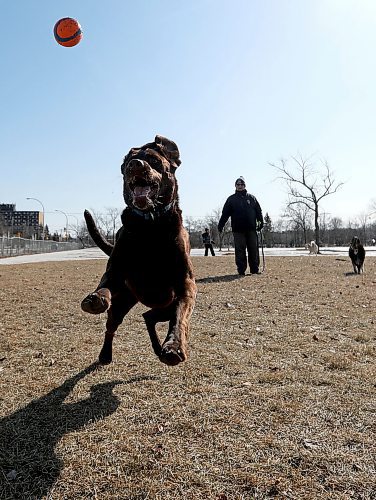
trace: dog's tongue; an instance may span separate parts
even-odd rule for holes
[[[144,208],[147,204],[148,195],[150,191],[150,186],[136,186],[133,192],[133,196],[134,202],[135,205],[140,208]]]

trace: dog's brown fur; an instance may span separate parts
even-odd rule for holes
[[[155,141],[138,148],[132,148],[125,157],[121,169],[124,181],[123,195],[127,206],[122,215],[122,226],[117,235],[114,247],[101,236],[89,212],[85,211],[85,217],[89,232],[96,244],[110,256],[105,273],[95,291],[84,299],[81,306],[84,311],[97,315],[108,309],[105,337],[99,360],[103,365],[112,362],[112,344],[115,332],[131,308],[139,301],[152,309],[143,314],[154,351],[161,361],[169,365],[175,365],[187,359],[187,341],[190,317],[194,306],[196,289],[190,257],[189,237],[183,226],[181,212],[178,201],[178,189],[175,172],[180,163],[179,151],[175,143],[161,136],[156,136]],[[156,332],[156,323],[169,321],[168,336],[161,345]]]

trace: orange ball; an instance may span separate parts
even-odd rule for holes
[[[79,25],[78,21],[72,18],[67,17],[61,19],[55,24],[54,29],[54,36],[57,43],[63,46],[68,47],[72,47],[78,44],[81,40],[83,36],[80,24]]]

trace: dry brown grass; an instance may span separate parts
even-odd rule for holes
[[[315,499],[376,498],[375,311],[376,259],[367,259],[365,276],[346,275],[352,270],[349,260],[332,257],[269,257],[265,274],[235,279],[233,256],[214,258],[193,258],[199,291],[191,326],[190,357],[187,363],[175,368],[165,367],[153,354],[141,315],[144,307],[136,305],[120,328],[114,344],[114,364],[97,370],[92,364],[101,348],[105,317],[88,316],[80,311],[80,300],[95,287],[106,261],[92,261],[6,266],[0,267],[1,333],[0,367],[1,391],[0,499],[52,498],[57,499],[225,499],[278,498]]]

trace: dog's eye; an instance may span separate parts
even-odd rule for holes
[[[147,160],[146,160],[150,165],[151,166],[155,169],[159,171],[163,171],[163,167],[160,161],[154,157],[150,156],[152,157],[147,158]]]

